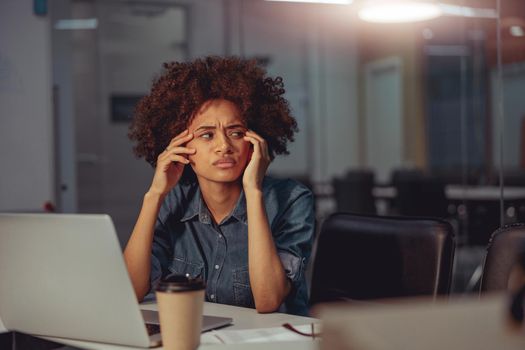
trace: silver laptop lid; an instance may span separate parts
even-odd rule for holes
[[[109,216],[105,215],[31,214],[0,214],[0,316],[8,329],[34,334],[143,347],[148,347],[150,343],[141,314],[123,259],[113,224]]]

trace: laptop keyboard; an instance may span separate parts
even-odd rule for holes
[[[154,335],[160,333],[160,325],[157,324],[145,323],[147,331],[149,336]]]

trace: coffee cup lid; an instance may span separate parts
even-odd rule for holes
[[[202,278],[192,278],[182,275],[170,275],[159,283],[155,291],[161,292],[172,293],[188,291],[193,291],[205,289],[205,284]]]

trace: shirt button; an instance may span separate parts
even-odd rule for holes
[[[221,239],[222,239],[222,235],[220,234],[217,236]]]
[[[219,265],[215,265],[215,269],[218,270],[219,269]]]
[[[213,294],[211,294],[210,297],[210,299],[215,299],[215,295]]]

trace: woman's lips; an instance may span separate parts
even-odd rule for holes
[[[224,169],[231,168],[235,166],[236,162],[232,159],[228,159],[230,158],[226,159],[221,159],[214,162],[213,165],[219,168]]]

